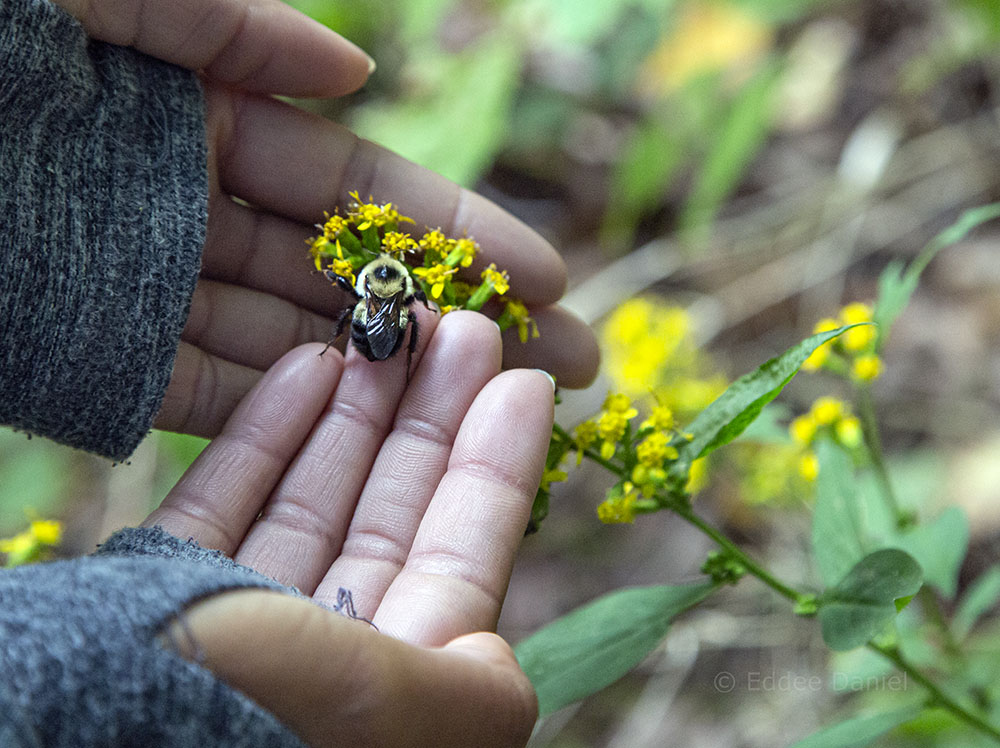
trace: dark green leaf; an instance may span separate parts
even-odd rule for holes
[[[841,580],[854,565],[864,557],[868,543],[864,533],[853,468],[849,455],[825,438],[816,443],[816,452],[820,467],[816,485],[816,498],[812,526],[812,540],[813,554],[824,585],[831,586]]]
[[[968,233],[981,224],[1000,216],[1000,202],[965,211],[955,223],[941,232],[924,248],[920,254],[904,271],[902,263],[897,261],[889,264],[879,278],[879,295],[872,317],[879,328],[879,347],[884,346],[895,321],[905,308],[917,286],[920,276],[927,265],[941,250],[962,240]]]
[[[517,657],[538,693],[540,715],[545,715],[598,691],[620,678],[652,651],[666,634],[674,617],[700,602],[716,588],[710,583],[690,585],[627,588],[610,593],[556,620],[521,642],[514,648]]]
[[[805,360],[821,345],[840,335],[851,326],[846,326],[834,330],[817,333],[789,349],[780,356],[767,361],[755,371],[747,374],[737,380],[721,395],[701,412],[695,420],[684,430],[694,437],[678,447],[680,455],[675,468],[678,474],[685,475],[691,462],[730,442],[742,433],[756,418],[764,407],[776,397],[797,372]]]
[[[862,748],[869,745],[875,740],[898,726],[915,718],[923,709],[919,706],[909,706],[904,708],[872,715],[851,718],[832,726],[827,727],[796,743],[789,748]]]
[[[836,586],[826,590],[820,600],[819,618],[824,640],[833,650],[842,651],[861,646],[882,630],[897,615],[896,600],[915,594],[921,586],[922,574],[919,564],[905,552],[897,549],[881,549],[860,560]]]

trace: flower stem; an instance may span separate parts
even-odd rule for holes
[[[968,710],[943,692],[940,688],[918,669],[904,659],[897,648],[878,644],[871,642],[867,646],[890,661],[898,668],[929,692],[931,704],[939,706],[950,712],[958,719],[1000,743],[1000,730],[977,715]]]
[[[690,507],[680,506],[671,506],[672,510],[686,521],[694,526],[720,546],[730,557],[738,561],[751,574],[784,597],[797,604],[803,601],[804,595],[787,586],[754,561],[733,542],[720,531],[696,514]]]
[[[898,527],[905,527],[911,522],[907,513],[903,511],[899,503],[892,485],[885,462],[870,388],[866,385],[860,385],[858,389],[858,406],[862,424],[862,429],[865,441],[881,490],[881,494]]]

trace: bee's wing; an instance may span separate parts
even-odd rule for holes
[[[398,348],[399,340],[404,331],[400,329],[399,323],[402,304],[402,293],[383,299],[372,294],[367,297],[366,334],[372,354],[377,360],[383,360],[387,358]]]

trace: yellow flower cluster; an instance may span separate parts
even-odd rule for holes
[[[32,521],[27,529],[11,537],[5,538],[0,538],[0,552],[6,555],[5,566],[10,567],[32,562],[43,558],[48,548],[58,545],[62,537],[62,523],[58,521],[37,519]]]
[[[664,404],[685,420],[699,412],[725,390],[728,381],[714,366],[709,357],[697,349],[692,319],[686,310],[644,297],[627,300],[611,314],[601,331],[604,367],[616,390],[635,398],[652,394],[656,402]]]
[[[537,326],[522,301],[506,297],[510,284],[509,275],[492,263],[481,273],[479,285],[461,282],[455,278],[460,269],[470,267],[479,251],[479,245],[469,237],[454,239],[446,237],[440,229],[430,229],[417,238],[400,230],[400,223],[414,223],[390,203],[363,202],[356,191],[350,193],[352,201],[343,215],[325,213],[325,221],[315,227],[321,232],[307,241],[316,270],[329,272],[354,286],[358,271],[380,254],[389,254],[404,264],[430,300],[437,303],[442,314],[459,309],[478,311],[493,297],[504,297],[497,321],[502,330],[515,326],[522,342],[539,335]],[[421,263],[413,266],[407,259],[422,251]]]
[[[652,497],[667,485],[669,464],[678,458],[677,443],[685,437],[676,430],[674,414],[667,405],[657,404],[636,430],[631,423],[640,414],[628,396],[622,393],[609,393],[599,413],[578,425],[571,435],[571,447],[576,449],[576,465],[580,464],[584,453],[596,446],[599,459],[621,465],[627,478],[610,490],[606,499],[598,508],[598,515],[602,522],[632,522],[637,511],[652,511],[660,507]]]
[[[803,365],[802,370],[809,371],[827,369],[837,372],[847,371],[852,379],[861,382],[868,382],[879,377],[882,367],[881,360],[877,354],[878,329],[873,324],[863,324],[847,331],[838,338],[816,349]],[[822,319],[815,326],[813,332],[817,333],[835,329],[843,325],[872,322],[872,309],[870,305],[858,302],[846,305],[841,309],[837,319],[831,318]]]
[[[801,450],[798,467],[800,475],[808,481],[814,481],[818,474],[819,465],[815,454],[811,448],[817,437],[822,434],[830,436],[838,443],[849,450],[857,449],[863,443],[863,431],[859,419],[851,413],[849,404],[831,397],[821,397],[814,402],[808,412],[793,419],[789,425],[789,433],[793,441]]]

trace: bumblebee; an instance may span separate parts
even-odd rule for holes
[[[323,353],[340,337],[349,320],[351,324],[351,339],[354,345],[369,361],[386,360],[401,348],[408,327],[412,327],[407,350],[407,376],[409,376],[410,364],[418,339],[418,322],[408,308],[418,300],[432,310],[422,289],[414,282],[405,266],[387,254],[382,254],[361,269],[354,286],[346,279],[328,270],[324,271],[327,277],[353,296],[357,304],[346,307],[338,319],[334,334]]]

